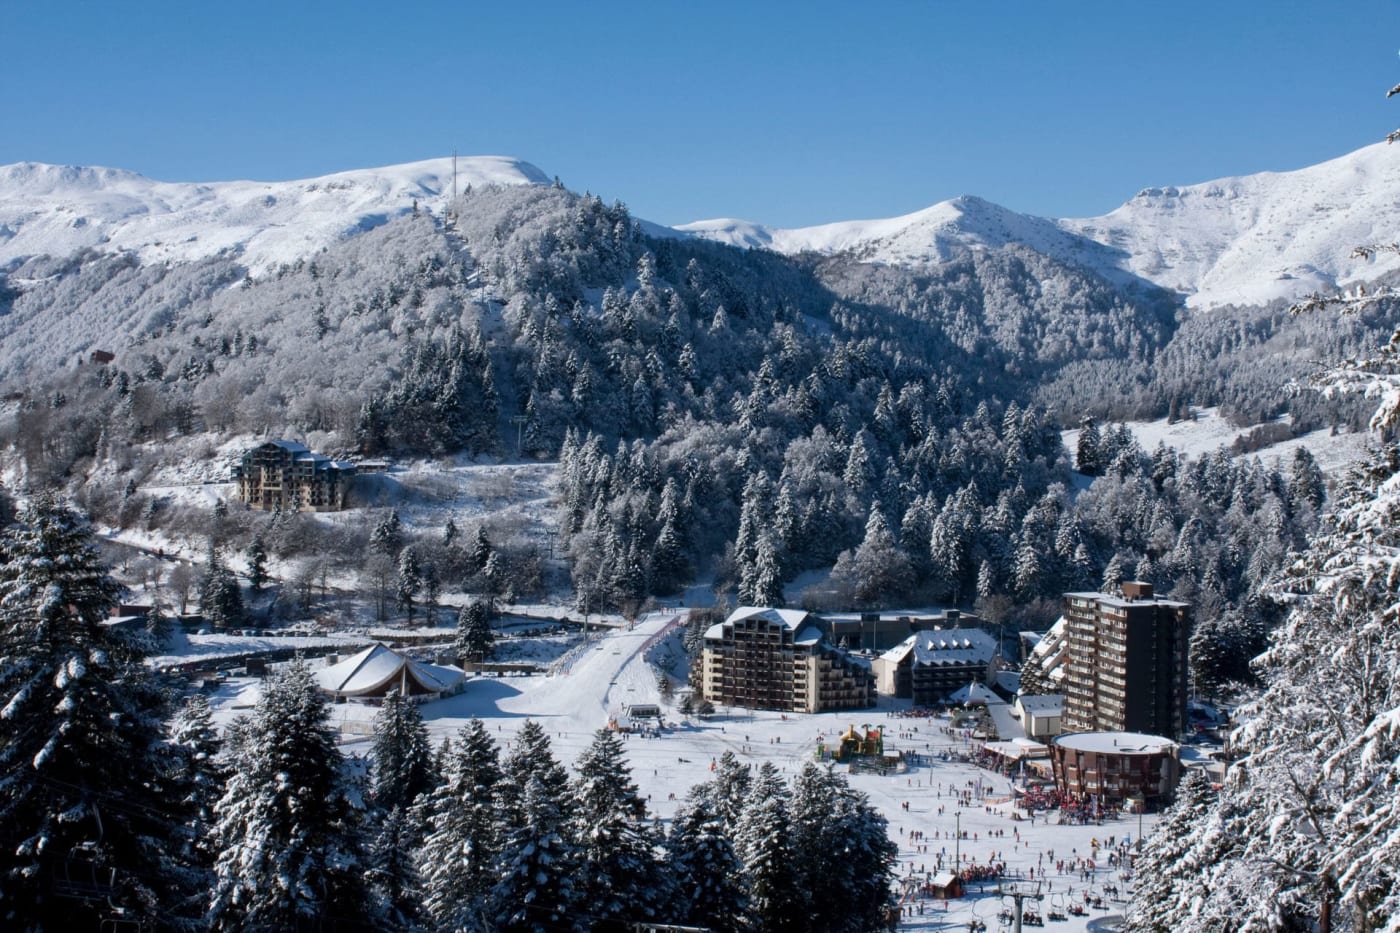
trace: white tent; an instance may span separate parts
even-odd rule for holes
[[[464,672],[456,667],[432,665],[403,656],[381,644],[376,644],[336,664],[312,673],[320,689],[339,697],[382,697],[395,690],[402,696],[450,694],[458,690],[466,678]]]

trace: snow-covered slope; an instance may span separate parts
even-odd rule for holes
[[[338,238],[377,226],[412,209],[416,200],[423,209],[435,208],[452,193],[453,159],[444,158],[380,168],[345,172],[318,178],[283,182],[165,183],[119,169],[20,163],[0,167],[0,264],[34,255],[66,256],[84,248],[136,251],[146,261],[199,259],[226,250],[242,251],[243,261],[255,273],[309,255]],[[487,156],[457,159],[457,186],[500,184],[546,184],[549,179],[535,166],[512,158]]]
[[[1368,263],[1350,257],[1356,245],[1393,241],[1400,230],[1400,153],[1383,142],[1315,166],[1291,172],[1248,175],[1183,187],[1149,188],[1104,217],[1061,221],[1063,227],[1121,250],[1131,271],[1158,284],[1188,294],[1190,305],[1253,304],[1371,279],[1400,267],[1400,258],[1390,255]]]
[[[1392,241],[1400,227],[1400,153],[1379,143],[1325,163],[1292,172],[1255,174],[1183,187],[1149,188],[1106,216],[1082,219],[1052,220],[1020,214],[974,197],[962,197],[901,217],[784,230],[731,219],[702,221],[676,228],[685,233],[745,247],[795,252],[847,253],[862,261],[892,264],[940,262],[965,249],[998,249],[1021,243],[1051,257],[1091,268],[1115,280],[1134,276],[1185,295],[1189,306],[1206,307],[1229,303],[1254,304],[1373,279],[1400,266],[1400,257],[1389,255],[1364,263],[1350,257],[1355,245]]]

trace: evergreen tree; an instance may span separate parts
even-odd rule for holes
[[[397,510],[391,509],[376,525],[370,535],[370,546],[373,551],[391,557],[397,557],[399,552],[403,545],[403,535],[401,523]]]
[[[373,753],[374,766],[372,792],[375,803],[384,810],[398,809],[407,812],[415,805],[419,796],[431,789],[433,781],[431,753],[426,726],[417,706],[395,691],[389,693],[375,719]]]
[[[796,856],[793,846],[787,796],[779,778],[776,791],[761,770],[736,830],[736,849],[743,863],[748,884],[751,909],[761,929],[768,933],[795,933],[805,928],[795,870]]]
[[[1190,768],[1183,777],[1176,791],[1175,799],[1142,847],[1137,863],[1138,880],[1128,914],[1128,929],[1136,933],[1174,933],[1189,927],[1189,909],[1185,910],[1204,882],[1201,867],[1192,860],[1192,830],[1205,826],[1217,797],[1204,771]]]
[[[422,585],[421,567],[414,548],[409,546],[400,551],[395,588],[395,595],[398,605],[406,612],[407,622],[411,625],[415,615],[417,594]]]
[[[205,573],[202,579],[199,595],[201,612],[205,620],[217,629],[224,630],[242,625],[245,614],[240,588],[236,576],[223,563],[211,541]]]
[[[758,533],[753,550],[753,560],[742,565],[739,598],[741,602],[746,605],[780,608],[786,605],[778,556],[772,534],[765,530]]]
[[[261,536],[255,536],[245,552],[248,566],[247,576],[251,587],[255,593],[260,591],[267,582],[269,578],[267,570],[267,553]]]
[[[586,931],[591,927],[580,911],[589,907],[580,896],[576,853],[568,842],[565,832],[565,819],[558,802],[562,799],[551,792],[538,775],[531,775],[526,778],[520,800],[518,819],[502,847],[500,856],[501,878],[486,897],[482,908],[486,929],[500,933],[552,933],[556,931]]]
[[[268,682],[237,747],[226,791],[216,807],[216,881],[208,912],[214,930],[275,930],[348,921],[374,922],[375,915],[363,884],[364,868],[359,836],[342,771],[343,761],[328,723],[328,706],[305,667],[298,663]]]
[[[66,896],[56,883],[54,865],[70,862],[105,887],[111,869],[111,901],[148,920],[169,916],[180,899],[179,885],[193,880],[184,862],[190,846],[166,844],[184,830],[168,824],[166,790],[181,794],[181,782],[164,779],[160,748],[162,703],[137,648],[102,625],[121,590],[101,564],[86,524],[58,499],[47,495],[34,499],[0,541],[0,745],[0,821],[7,842],[0,849],[0,912],[16,929],[95,929],[102,916],[94,903]]]
[[[385,929],[404,930],[417,930],[423,913],[423,880],[414,856],[422,836],[422,828],[414,814],[395,806],[381,816],[369,844],[365,876],[375,898],[374,913],[384,919]]]
[[[422,846],[419,863],[426,890],[424,908],[440,929],[482,930],[479,906],[498,880],[498,860],[505,830],[495,799],[502,778],[497,749],[481,720],[473,719],[460,731],[456,743],[446,749],[442,782],[423,803],[424,821],[431,828]]]
[[[476,599],[465,605],[459,613],[456,637],[454,641],[454,653],[460,663],[480,663],[488,657],[494,645],[494,633],[491,627],[491,621],[493,613],[490,601]]]
[[[1089,476],[1101,476],[1106,463],[1103,456],[1102,443],[1098,426],[1093,418],[1085,418],[1082,422],[1076,450],[1076,467],[1079,472]]]
[[[880,928],[892,900],[890,893],[898,847],[889,839],[887,821],[869,803],[865,795],[851,790],[842,778],[809,762],[794,780],[791,807],[791,835],[796,889],[803,902],[806,930],[853,933]]]
[[[196,692],[187,699],[168,724],[167,773],[170,801],[190,833],[178,839],[181,861],[197,867],[200,877],[180,915],[202,916],[204,900],[212,884],[213,853],[209,844],[217,801],[222,796],[227,775],[219,759],[221,745],[206,695]]]
[[[732,751],[725,751],[719,758],[714,776],[706,787],[708,796],[727,834],[734,836],[752,785],[752,774],[749,766],[743,765]]]
[[[570,783],[567,772],[554,756],[548,737],[541,725],[536,720],[526,720],[517,734],[510,751],[505,757],[503,770],[504,778],[498,790],[500,808],[506,819],[514,825],[519,825],[524,791],[531,778],[537,779],[551,800],[563,802],[568,798]]]
[[[723,822],[706,793],[693,790],[689,800],[676,814],[667,843],[668,863],[674,878],[674,895],[672,905],[681,923],[709,928],[717,933],[742,933],[753,927],[747,908],[747,892],[743,877],[743,866],[735,852]]]
[[[601,924],[617,925],[623,922],[658,922],[660,907],[668,901],[659,864],[653,854],[659,842],[644,822],[646,807],[631,779],[620,737],[613,730],[599,729],[576,763],[577,777],[573,786],[570,839],[577,850],[580,883],[579,893],[586,905],[595,929]]]

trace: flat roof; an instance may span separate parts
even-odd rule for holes
[[[1072,592],[1063,594],[1065,598],[1078,598],[1096,601],[1101,604],[1118,608],[1137,606],[1154,605],[1175,608],[1190,608],[1189,603],[1155,597],[1138,599],[1130,599],[1097,592]]]
[[[1080,751],[1107,754],[1156,754],[1176,748],[1176,743],[1164,737],[1132,732],[1085,732],[1062,735],[1053,740],[1053,744]]]

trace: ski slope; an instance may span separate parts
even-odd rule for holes
[[[623,625],[597,632],[564,670],[554,675],[472,679],[462,694],[422,706],[434,745],[460,730],[471,717],[480,717],[501,745],[508,743],[527,718],[537,720],[549,734],[556,757],[569,766],[592,740],[593,734],[627,703],[660,703],[672,726],[655,739],[632,734],[625,741],[634,778],[654,815],[669,821],[691,786],[710,779],[710,763],[728,750],[754,767],[770,761],[790,779],[812,757],[818,739],[830,741],[854,724],[884,727],[886,749],[933,754],[967,748],[964,740],[941,733],[947,721],[899,717],[910,702],[883,699],[875,709],[808,715],[722,708],[709,720],[683,718],[660,699],[655,671],[642,655],[647,642],[678,618],[673,610],[648,614],[631,627]],[[1056,859],[1089,856],[1092,840],[1138,835],[1137,816],[1085,827],[1010,820],[1009,780],[968,763],[937,760],[898,775],[852,774],[848,779],[889,819],[891,834],[899,846],[899,876],[931,872],[942,849],[949,864],[955,851],[985,865],[994,856],[1021,874],[1055,861],[1041,856],[1054,849]],[[901,920],[901,930],[967,929],[968,921],[982,919],[995,931],[1002,898],[973,886],[969,896],[944,906],[941,900],[910,901],[925,911]],[[1042,914],[1060,897],[1083,898],[1086,889],[1102,897],[1104,884],[1125,884],[1103,864],[1103,851],[1089,882],[1076,873],[1050,873]],[[333,713],[351,722],[344,749],[351,754],[368,754],[372,740],[363,732],[377,710],[352,704],[334,705]],[[1123,904],[1105,900],[1109,908],[1050,925],[1058,931],[1087,931],[1092,920],[1121,912]],[[242,709],[256,698],[253,685],[228,695],[218,717],[227,722],[234,702]],[[952,790],[971,790],[979,797],[972,807],[956,807]],[[968,832],[968,838],[955,844],[951,837],[956,826]],[[1142,823],[1149,832],[1156,818],[1149,814]],[[912,831],[924,833],[922,843],[909,840]]]

